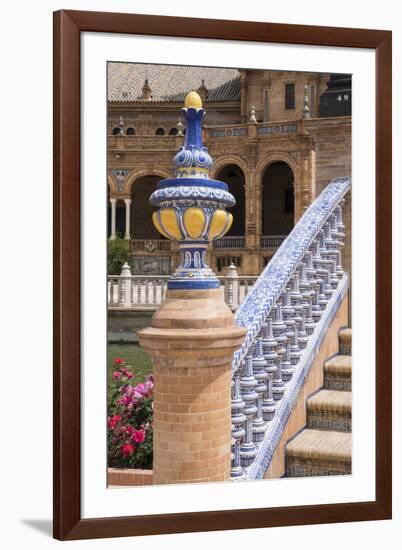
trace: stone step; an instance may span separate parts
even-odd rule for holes
[[[327,475],[343,475],[351,473],[351,433],[305,429],[286,446],[286,477],[301,477]]]
[[[316,430],[330,430],[344,432],[351,432],[351,420],[352,398],[351,392],[345,391],[340,391],[323,389],[307,400],[307,427]]]
[[[351,377],[352,359],[351,355],[341,355],[339,354],[325,361],[324,366],[324,388],[339,391],[351,391]]]
[[[351,355],[352,341],[352,329],[350,328],[344,328],[339,330],[339,353],[343,355]]]

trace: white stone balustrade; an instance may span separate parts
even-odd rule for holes
[[[282,244],[237,310],[235,316],[237,324],[248,331],[243,346],[234,354],[232,388],[232,480],[238,480],[262,478],[267,470],[276,446],[316,352],[316,347],[323,339],[329,320],[336,310],[348,287],[348,275],[343,271],[341,253],[344,245],[345,229],[342,219],[342,209],[344,197],[350,188],[350,179],[338,178],[330,183],[308,209]],[[229,276],[231,288],[226,291],[233,303],[233,289],[238,280]]]
[[[147,309],[151,310],[156,309],[164,302],[167,288],[167,283],[170,277],[167,275],[132,275],[129,265],[126,263],[123,267],[120,275],[108,275],[107,296],[108,308],[113,309],[121,308],[126,309]],[[239,276],[233,263],[227,270],[227,275],[218,277],[220,281],[223,294],[226,302],[234,312],[247,296],[256,280],[256,276]]]

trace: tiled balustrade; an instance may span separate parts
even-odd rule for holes
[[[348,276],[342,269],[342,249],[344,245],[345,229],[342,219],[342,207],[345,195],[350,190],[350,179],[338,178],[330,183],[304,214],[260,276],[236,312],[235,316],[236,324],[247,329],[245,342],[234,355],[232,378],[232,479],[253,479],[263,477],[282,429],[286,422],[314,355],[331,318],[348,288]]]

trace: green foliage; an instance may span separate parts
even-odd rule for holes
[[[115,342],[117,343],[108,342],[107,351],[108,373],[108,386],[113,385],[113,373],[115,370],[114,358],[119,357],[124,358],[128,369],[132,369],[132,373],[135,374],[135,378],[136,382],[144,382],[147,376],[152,373],[153,367],[150,355],[136,343],[131,343]]]
[[[121,238],[117,238],[113,240],[108,240],[108,274],[113,275],[119,275],[121,271],[123,264],[129,260],[130,254],[129,241]]]

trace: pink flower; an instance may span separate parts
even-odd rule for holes
[[[125,394],[120,398],[122,399],[119,399],[118,403],[122,405],[127,406],[132,403],[132,399],[130,395],[129,394]]]
[[[114,361],[115,364],[117,365],[121,365],[125,362],[120,358],[115,358]]]
[[[121,421],[121,415],[115,415],[111,417],[110,417],[108,421],[108,427],[111,429],[115,429],[116,425]]]
[[[117,371],[114,371],[112,376],[114,380],[116,380],[120,379],[121,375],[121,372]]]
[[[125,456],[129,456],[134,453],[135,448],[132,444],[128,443],[126,443],[121,447],[121,451],[124,457]]]
[[[134,429],[132,436],[132,440],[139,444],[143,442],[145,438],[145,431],[143,430],[136,430]]]
[[[144,390],[145,389],[145,385],[144,383],[140,383],[136,385],[135,388],[136,391],[141,394]]]
[[[148,381],[144,383],[140,383],[135,386],[135,392],[140,395],[140,396],[145,397],[149,396],[153,387],[153,384],[149,381]]]
[[[132,435],[135,431],[135,430],[131,425],[128,425],[125,427],[125,431],[126,435],[132,436]]]
[[[141,383],[136,385],[135,390],[140,396],[144,397],[148,397],[151,395],[154,385],[152,381],[148,379],[145,383]]]
[[[119,372],[120,370],[121,374],[129,379],[133,378],[134,375],[125,367],[123,366],[124,367],[120,367]]]

